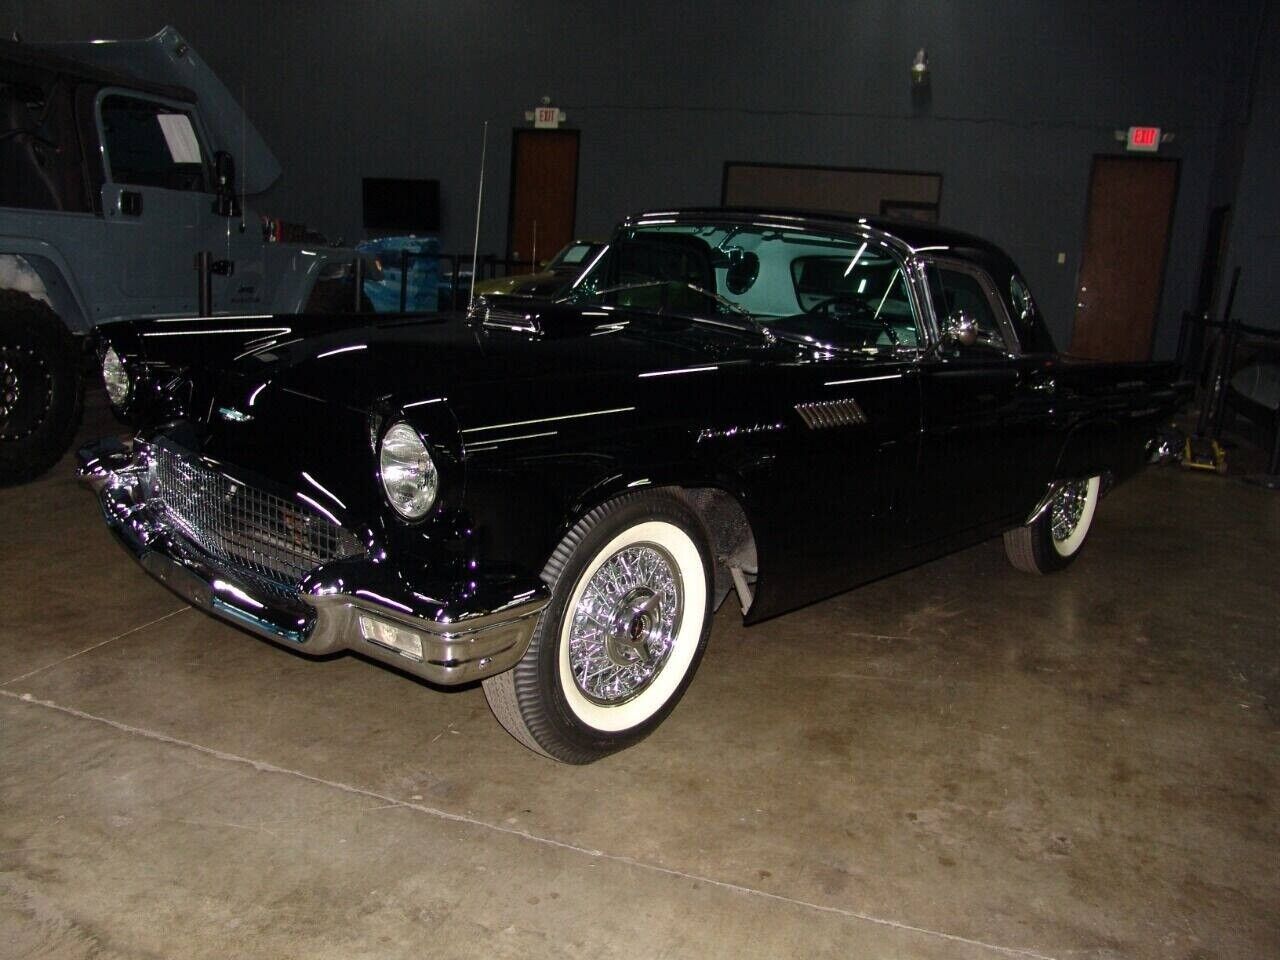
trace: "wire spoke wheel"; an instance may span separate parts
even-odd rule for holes
[[[1079,480],[1063,484],[1054,498],[1050,508],[1051,514],[1051,532],[1055,541],[1061,543],[1069,540],[1078,527],[1088,502],[1089,480]]]
[[[645,689],[665,664],[681,619],[683,599],[673,557],[657,544],[630,545],[610,556],[590,578],[574,611],[568,638],[570,667],[577,687],[590,701],[601,705],[624,703]]]

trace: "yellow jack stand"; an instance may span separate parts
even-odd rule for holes
[[[1227,472],[1226,453],[1217,440],[1200,437],[1188,437],[1184,444],[1181,463],[1185,468],[1214,471],[1224,476]]]

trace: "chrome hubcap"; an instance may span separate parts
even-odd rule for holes
[[[1083,514],[1087,502],[1089,482],[1084,479],[1063,484],[1055,496],[1051,506],[1051,533],[1055,541],[1062,542],[1068,539],[1075,531]]]
[[[683,599],[674,560],[664,549],[649,543],[626,546],[607,559],[590,578],[575,609],[569,633],[569,662],[576,686],[588,700],[604,705],[615,705],[631,699],[643,691],[660,671],[671,650],[681,619]]]

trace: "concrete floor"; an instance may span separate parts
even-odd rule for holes
[[[717,617],[709,653],[687,697],[668,722],[642,746],[585,769],[554,765],[517,746],[490,717],[480,689],[443,693],[353,656],[313,662],[190,610],[138,569],[111,540],[67,462],[38,484],[0,492],[0,941],[0,956],[54,958],[735,957],[1055,958],[1280,957],[1280,830],[1275,817],[1280,754],[1280,576],[1280,495],[1213,477],[1154,467],[1104,501],[1087,551],[1068,572],[1044,580],[1015,573],[996,541],[746,631],[728,604]],[[117,429],[96,409],[85,435]]]

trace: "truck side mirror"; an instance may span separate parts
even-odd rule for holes
[[[225,217],[239,216],[240,208],[236,194],[235,173],[235,163],[231,154],[225,151],[216,151],[214,155],[214,169],[216,190],[215,211],[218,215]]]

